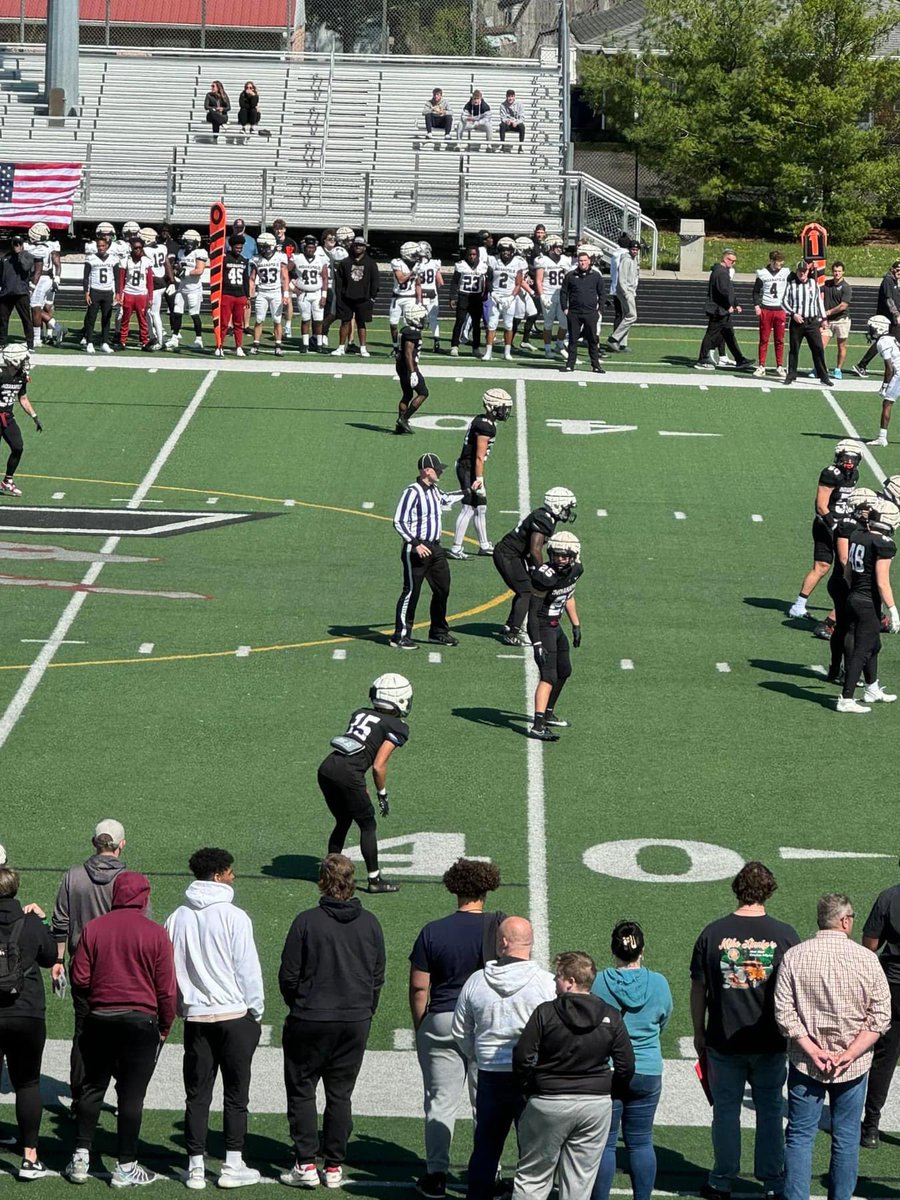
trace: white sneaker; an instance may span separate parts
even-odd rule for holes
[[[283,332],[284,338],[292,338],[292,326],[290,323],[286,323]]]
[[[867,445],[885,447],[888,445],[888,440],[886,435],[880,435],[876,438],[867,442]]]
[[[462,548],[451,547],[447,552],[448,557],[458,560],[467,560],[470,556],[462,550]]]
[[[202,337],[197,336],[194,340],[192,344],[193,348],[199,349],[203,349],[204,345]]]
[[[221,347],[216,347],[214,351],[214,357],[219,358],[224,358],[224,349]]]
[[[242,1163],[237,1167],[223,1165],[217,1181],[220,1188],[235,1188],[254,1185],[260,1182],[261,1176],[260,1171]]]
[[[164,343],[164,349],[174,351],[179,349],[180,345],[180,335],[174,334]]]
[[[87,1154],[81,1155],[76,1153],[64,1169],[63,1176],[73,1183],[78,1184],[83,1184],[87,1182],[90,1177],[89,1172],[89,1159]]]
[[[793,618],[799,618],[807,615],[807,609],[805,604],[800,604],[799,602],[795,602],[791,607],[789,611],[789,616]]]
[[[365,345],[361,345],[359,352],[361,357],[367,358],[371,357],[370,353]]]
[[[863,697],[864,703],[869,704],[877,702],[891,703],[897,700],[897,695],[888,693],[882,688],[877,680],[874,683],[866,687]]]
[[[426,131],[424,135],[424,140],[432,141],[432,132],[430,131]]]
[[[333,356],[344,356],[346,353],[346,347],[343,345],[339,345],[335,350],[331,352]]]
[[[718,367],[729,368],[734,367],[737,363],[726,354],[719,353],[717,365]]]
[[[100,348],[102,353],[106,354],[110,354],[114,353],[111,346],[107,343],[102,343]]]
[[[341,1188],[343,1181],[342,1166],[333,1166],[331,1167],[326,1167],[324,1173],[324,1180],[326,1188],[334,1189]]]
[[[776,366],[776,376],[780,379],[786,378],[787,372],[786,368],[783,366]]]
[[[511,347],[504,347],[504,360],[512,360],[512,352]]]
[[[455,357],[459,357],[459,350],[458,346],[452,346],[450,350],[450,356]]]
[[[193,1190],[202,1190],[206,1188],[205,1167],[200,1166],[187,1169],[184,1181],[187,1188]]]
[[[766,367],[761,365],[756,367],[753,373],[753,378],[764,378],[766,375]]]
[[[246,357],[246,354],[242,347],[237,347],[235,353],[238,358]]]
[[[95,353],[95,348],[93,343],[87,343],[84,348],[87,354],[91,355]]]
[[[485,349],[482,355],[483,360],[486,361],[490,360],[492,357],[492,347],[488,346]]]
[[[279,1177],[282,1184],[292,1187],[314,1188],[318,1186],[320,1181],[316,1164],[295,1164],[290,1171],[281,1173]]]
[[[867,713],[871,711],[870,707],[860,703],[854,698],[837,697],[836,706],[837,712],[848,713]]]
[[[111,1188],[123,1188],[137,1186],[145,1186],[158,1181],[162,1176],[145,1168],[139,1163],[135,1161],[127,1170],[117,1163],[110,1180]]]
[[[79,344],[83,347],[86,347],[88,343],[86,338],[82,337]]]

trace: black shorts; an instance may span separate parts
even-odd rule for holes
[[[812,534],[814,546],[814,561],[831,564],[834,559],[834,542],[832,529],[826,521],[817,515],[814,519],[812,527]]]
[[[475,508],[486,505],[487,501],[483,491],[472,491],[473,473],[471,465],[468,461],[460,459],[456,463],[456,472],[458,481],[463,494],[461,503],[469,507]]]
[[[346,815],[356,821],[374,819],[375,812],[365,784],[365,778],[356,771],[348,769],[343,761],[344,757],[336,753],[329,756],[320,766],[318,772],[318,784],[328,807],[335,819]]]
[[[539,643],[535,643],[535,662],[539,669],[541,682],[553,685],[568,678],[572,673],[569,643],[560,623],[556,621],[551,623],[541,623],[539,627]]]
[[[337,315],[341,322],[345,323],[355,319],[358,327],[364,327],[372,321],[374,305],[372,300],[351,300],[342,298],[337,300],[336,309]]]

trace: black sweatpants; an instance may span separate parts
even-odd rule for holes
[[[573,368],[577,359],[578,342],[583,332],[588,350],[590,360],[592,367],[600,367],[600,362],[598,336],[597,332],[598,314],[576,313],[570,309],[567,316],[567,324],[569,344],[568,349],[567,366]]]
[[[866,667],[873,683],[877,678],[877,664],[881,643],[881,618],[870,599],[851,592],[848,603],[848,623],[844,649],[845,677],[842,694],[845,699],[853,698],[856,685]]]
[[[789,337],[788,378],[796,378],[800,347],[805,340],[809,346],[812,356],[814,370],[820,382],[830,384],[830,379],[825,358],[819,319],[804,320],[801,324],[789,316]]]
[[[97,316],[99,312],[101,320],[101,344],[111,344],[110,327],[113,310],[114,293],[110,292],[95,291],[91,293],[91,302],[87,308],[82,333],[82,337],[88,341],[92,340]]]
[[[317,781],[328,808],[336,822],[328,841],[328,853],[341,853],[352,823],[356,823],[360,831],[360,848],[369,875],[377,873],[379,869],[375,812],[363,778],[359,778],[359,773],[346,765],[345,757],[336,752],[323,761],[318,770]]]
[[[260,1039],[260,1024],[249,1013],[241,1017],[220,1021],[185,1021],[183,1071],[186,1098],[185,1133],[188,1155],[205,1155],[209,1120],[209,1112],[216,1075],[221,1071],[223,1086],[223,1116],[225,1151],[243,1151],[247,1131],[249,1095],[252,1060]]]
[[[25,295],[5,295],[0,297],[0,346],[5,346],[10,341],[9,334],[9,322],[13,310],[17,313],[22,323],[24,339],[29,349],[34,349],[34,330],[30,305],[29,296]]]
[[[709,316],[707,328],[702,341],[698,358],[701,362],[709,359],[712,351],[718,349],[723,343],[739,365],[746,360],[737,342],[732,323],[732,316],[729,312],[725,314]]]
[[[423,559],[410,544],[404,543],[401,549],[401,560],[403,571],[403,587],[396,609],[394,638],[410,637],[422,584],[427,581],[432,593],[430,609],[430,623],[429,636],[449,632],[447,609],[450,587],[450,571],[445,551],[438,542],[426,543],[431,554]]]
[[[74,1020],[73,1037],[70,1058],[70,1087],[73,1104],[77,1104],[80,1100],[84,1084],[84,1062],[80,1044],[86,1021],[90,1011],[87,990],[73,987],[71,992],[74,1012]]]
[[[22,1146],[31,1148],[37,1146],[42,1113],[40,1090],[41,1063],[46,1036],[46,1024],[44,1018],[29,1018],[10,1015],[0,1015],[0,1064],[5,1056],[10,1080],[15,1093],[16,1117]]]
[[[844,653],[844,646],[849,620],[849,588],[843,577],[843,568],[838,564],[829,577],[827,589],[832,601],[835,613],[835,622],[830,642],[831,656],[830,671],[835,677],[840,669]]]
[[[14,474],[20,462],[24,446],[21,431],[14,416],[8,411],[0,415],[0,438],[6,442],[10,450],[6,466],[6,475],[11,478]]]
[[[863,1125],[877,1125],[882,1110],[886,1101],[892,1078],[900,1053],[900,983],[889,983],[891,998],[891,1024],[887,1032],[882,1034],[876,1046],[868,1080]]]
[[[342,1165],[346,1157],[347,1142],[352,1131],[351,1097],[364,1055],[371,1021],[325,1022],[288,1018],[283,1029],[284,1072],[289,1126],[297,1164],[315,1163],[318,1151],[316,1089],[320,1078],[325,1090],[322,1148],[325,1167]]]
[[[116,1081],[117,1107],[117,1162],[133,1162],[137,1157],[144,1100],[160,1048],[157,1017],[135,1011],[107,1015],[93,1011],[88,1014],[80,1041],[85,1073],[81,1097],[78,1104],[75,1145],[78,1150],[90,1149],[105,1094],[111,1079]]]
[[[459,293],[456,299],[456,314],[451,339],[451,347],[459,347],[460,337],[467,317],[471,318],[472,325],[471,332],[471,340],[474,351],[480,349],[484,299],[481,294],[473,295]]]
[[[506,624],[511,630],[520,631],[523,627],[526,619],[531,593],[531,582],[525,562],[519,555],[506,555],[498,544],[493,553],[494,565],[504,581],[514,594]]]

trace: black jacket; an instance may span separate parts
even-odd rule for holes
[[[537,1006],[529,1019],[513,1052],[513,1072],[527,1094],[548,1095],[610,1095],[614,1082],[620,1087],[634,1075],[634,1053],[621,1014],[591,993],[570,992]],[[610,1058],[613,1064],[612,1072],[607,1064]]]
[[[31,280],[34,273],[35,260],[31,254],[23,250],[17,253],[10,250],[0,261],[0,295],[29,295]]]
[[[705,310],[706,316],[726,316],[730,310],[736,306],[734,283],[728,268],[721,263],[714,266],[710,272]]]
[[[0,995],[0,1025],[7,1016],[23,1017],[43,1020],[45,1013],[45,990],[40,968],[53,966],[57,959],[57,947],[50,931],[35,913],[24,914],[24,923],[19,936],[19,945],[24,973],[23,989],[19,996],[12,998]],[[23,917],[22,907],[17,898],[1,898],[0,903],[0,934],[5,942],[11,925]]]
[[[367,252],[359,259],[355,259],[352,254],[340,261],[335,269],[335,287],[339,298],[351,301],[375,300],[379,289],[379,270],[375,261]]]
[[[880,284],[876,307],[876,312],[880,315],[884,316],[893,324],[900,324],[900,283],[894,279],[892,272],[887,272],[883,278]]]
[[[383,933],[377,918],[363,908],[358,899],[342,901],[322,896],[317,907],[300,913],[292,924],[283,949],[279,974],[279,988],[292,1017],[325,1022],[358,1022],[370,1019],[376,1010],[385,975],[385,953]]]
[[[596,315],[603,306],[605,294],[605,283],[602,275],[591,267],[586,273],[577,268],[565,275],[561,289],[560,299],[563,310],[583,315],[587,314]]]

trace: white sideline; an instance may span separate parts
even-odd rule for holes
[[[543,743],[529,737],[526,741],[527,752],[529,911],[534,933],[534,959],[545,966],[549,966],[549,933],[545,814]],[[520,378],[516,380],[516,441],[519,513],[526,514],[532,509],[528,447],[528,431],[525,380]],[[526,652],[524,657],[525,671],[525,713],[530,714],[539,675],[532,656]]]
[[[822,387],[821,391],[830,407],[843,426],[846,433],[851,437],[861,442],[863,458],[876,477],[880,489],[887,473],[882,469],[871,451],[866,445],[865,439],[858,433],[849,418],[840,405],[829,388]]]
[[[48,640],[29,668],[19,687],[0,719],[0,749],[2,749],[39,685],[47,669],[64,641],[89,593],[81,590],[71,597]],[[209,370],[145,475],[126,505],[127,509],[137,509],[153,486],[184,431],[203,400],[216,376],[216,370]],[[101,561],[90,564],[81,582],[81,586],[89,586],[95,583],[105,564]],[[118,535],[107,538],[99,552],[105,555],[112,554],[122,538]]]

